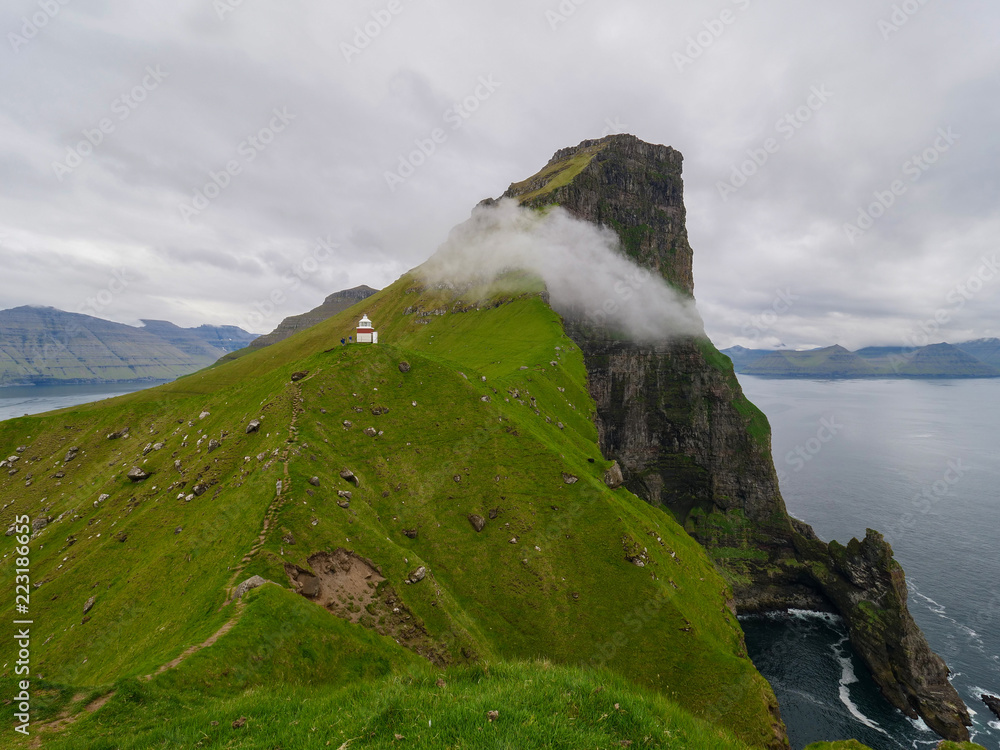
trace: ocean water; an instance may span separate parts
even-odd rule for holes
[[[31,414],[64,408],[150,388],[161,383],[144,381],[131,383],[87,385],[33,386],[0,388],[0,421]]]
[[[763,379],[740,375],[745,394],[766,413],[772,425],[774,458],[789,513],[810,523],[822,539],[846,542],[873,527],[886,535],[907,575],[910,611],[933,647],[952,668],[952,682],[974,714],[973,740],[992,750],[1000,750],[1000,724],[979,699],[983,692],[1000,695],[1000,409],[1000,380],[858,380],[820,381]],[[935,747],[939,739],[920,722],[911,721],[884,701],[862,662],[851,652],[843,625],[834,617],[795,611],[786,615],[743,619],[751,657],[775,689],[795,749],[818,740],[856,738],[878,750]]]

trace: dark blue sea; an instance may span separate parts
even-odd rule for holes
[[[744,375],[739,377],[747,396],[767,414],[773,428],[773,454],[789,513],[811,523],[821,538],[846,542],[873,527],[885,534],[907,574],[910,611],[933,647],[951,666],[953,683],[974,714],[973,740],[992,750],[1000,750],[1000,724],[980,700],[981,693],[1000,693],[1000,380],[856,380],[822,381],[760,379]],[[911,721],[884,701],[864,666],[851,651],[844,628],[836,617],[795,611],[786,615],[742,619],[752,659],[774,688],[795,749],[815,741],[855,738],[878,750],[935,747],[939,739],[919,721]]]
[[[143,381],[131,383],[79,385],[39,386],[10,387],[0,388],[0,421],[31,414],[64,408],[150,388],[161,383]]]

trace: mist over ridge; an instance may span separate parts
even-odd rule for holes
[[[576,218],[558,205],[540,212],[522,207],[510,198],[475,207],[469,220],[455,227],[436,253],[415,272],[427,283],[470,284],[488,282],[511,270],[526,270],[540,275],[549,293],[552,307],[562,315],[602,326],[636,341],[649,342],[704,334],[703,323],[693,303],[668,285],[664,279],[626,258],[614,231]]]

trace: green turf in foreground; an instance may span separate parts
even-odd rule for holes
[[[438,674],[420,666],[387,678],[330,691],[316,691],[300,687],[256,688],[230,699],[200,700],[135,682],[129,683],[97,714],[74,725],[61,736],[44,744],[53,750],[138,750],[146,748],[221,748],[301,750],[312,748],[409,748],[420,750],[495,748],[688,748],[700,750],[746,750],[747,746],[719,728],[695,719],[664,698],[642,690],[608,672],[554,666],[543,661],[456,668]],[[246,716],[246,725],[235,729],[232,722]],[[498,711],[497,719],[490,721],[489,711]]]

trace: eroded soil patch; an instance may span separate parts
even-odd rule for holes
[[[307,559],[311,572],[289,564],[285,569],[293,586],[299,593],[337,616],[376,631],[380,634],[391,637],[405,647],[441,666],[447,665],[451,659],[446,649],[429,635],[423,624],[405,605],[374,563],[361,557],[346,549],[340,548],[331,553],[317,553]]]

